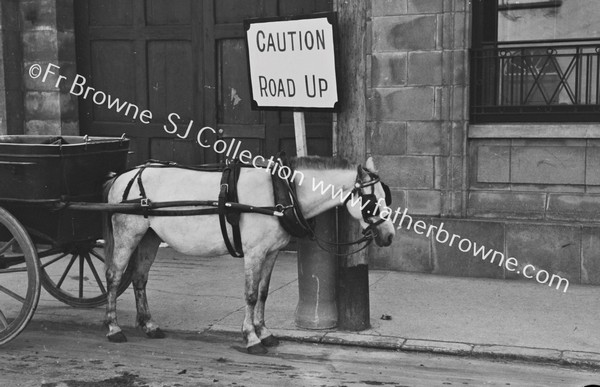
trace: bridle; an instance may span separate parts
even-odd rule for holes
[[[371,180],[364,182],[360,179],[360,170],[357,176],[354,187],[350,194],[346,199],[344,203],[345,205],[354,195],[358,195],[361,199],[361,214],[365,223],[369,224],[368,229],[376,226],[382,223],[384,218],[372,223],[371,218],[377,216],[380,212],[378,204],[378,200],[376,196],[374,187],[377,183],[381,184],[385,194],[385,200],[386,206],[391,206],[391,193],[389,188],[385,183],[381,182],[379,175],[373,172],[363,169],[363,171],[367,173]],[[362,190],[369,187],[371,188],[371,192],[367,194]]]
[[[361,199],[361,213],[363,221],[369,225],[361,231],[363,235],[360,239],[352,242],[340,243],[331,242],[323,240],[317,237],[311,228],[313,238],[320,247],[332,254],[339,256],[345,256],[357,253],[368,247],[376,236],[376,232],[375,228],[386,220],[381,217],[374,222],[370,219],[380,214],[379,206],[374,187],[377,183],[381,183],[383,189],[385,194],[385,202],[388,207],[392,204],[390,189],[385,183],[381,182],[379,175],[366,169],[364,169],[359,165],[357,168],[357,174],[354,185],[352,190],[343,203],[345,206],[352,197],[358,195]],[[349,253],[341,254],[332,251],[324,247],[321,242],[331,246],[349,246],[362,243],[367,242],[363,247]],[[361,172],[365,172],[371,179],[365,182],[361,178]],[[364,190],[370,187],[370,193],[364,193]]]

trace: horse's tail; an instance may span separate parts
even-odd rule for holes
[[[114,243],[113,231],[112,222],[112,214],[109,212],[103,212],[103,238],[105,242],[104,246],[105,258],[106,262],[112,258]],[[118,175],[113,172],[109,172],[106,180],[103,185],[103,202],[107,203],[109,193]]]

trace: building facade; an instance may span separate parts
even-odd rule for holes
[[[372,248],[369,255],[371,268],[502,279],[522,279],[525,266],[567,279],[570,283],[600,284],[600,116],[599,80],[600,20],[594,1],[432,0],[370,0],[367,22],[367,127],[365,133],[368,153],[374,156],[381,174],[393,190],[393,208],[405,209],[411,217],[483,246],[519,260],[513,271],[457,246],[439,242],[434,233],[420,234],[401,226],[391,248]],[[272,154],[280,148],[294,154],[292,112],[258,112],[250,109],[242,20],[252,17],[296,15],[336,9],[336,1],[298,0],[177,0],[108,0],[100,2],[64,0],[6,0],[0,6],[0,129],[1,133],[127,135],[133,139],[132,165],[151,157],[194,163],[216,160],[216,156],[199,148],[191,138],[182,138],[188,124],[218,128],[218,137],[240,139],[252,153]],[[91,86],[153,112],[153,123],[145,124],[71,94],[67,84],[42,83],[27,75],[33,63],[57,65],[68,80],[81,73]],[[331,113],[310,113],[306,116],[309,154],[330,155],[334,148]],[[163,127],[171,112],[178,113],[180,132],[166,133]]]

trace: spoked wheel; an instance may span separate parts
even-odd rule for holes
[[[43,250],[38,253],[41,264],[41,282],[44,289],[57,299],[71,306],[79,308],[91,308],[103,305],[107,302],[106,295],[107,291],[105,282],[103,246],[96,241],[84,241],[68,246]],[[131,283],[132,269],[130,265],[124,273],[118,289],[118,295],[122,294]]]
[[[8,342],[16,337],[26,326],[33,316],[38,303],[40,292],[40,268],[36,250],[26,230],[17,219],[4,209],[0,208],[0,255],[0,345]]]

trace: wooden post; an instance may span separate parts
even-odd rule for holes
[[[313,241],[307,238],[298,239],[298,256],[297,254],[299,298],[295,314],[295,322],[298,327],[308,329],[326,329],[335,327],[337,323],[336,288],[336,256],[323,250]],[[315,217],[315,232],[320,238],[329,242],[336,242],[336,221],[335,210],[331,210]],[[294,122],[297,156],[301,157],[307,155],[304,112],[294,112]]]
[[[296,153],[297,157],[307,156],[306,134],[305,123],[305,118],[303,112],[293,112],[294,124],[295,135],[296,149]]]
[[[338,16],[340,41],[340,78],[342,83],[340,89],[341,111],[338,115],[337,130],[337,147],[339,155],[355,163],[364,163],[366,156],[366,47],[367,21],[367,0],[336,0]],[[338,261],[338,328],[355,331],[367,329],[370,325],[367,250],[348,256],[342,256]],[[341,211],[339,226],[340,242],[356,240],[361,236],[361,226],[345,212]],[[356,246],[342,248],[340,253],[347,253],[353,250]]]

